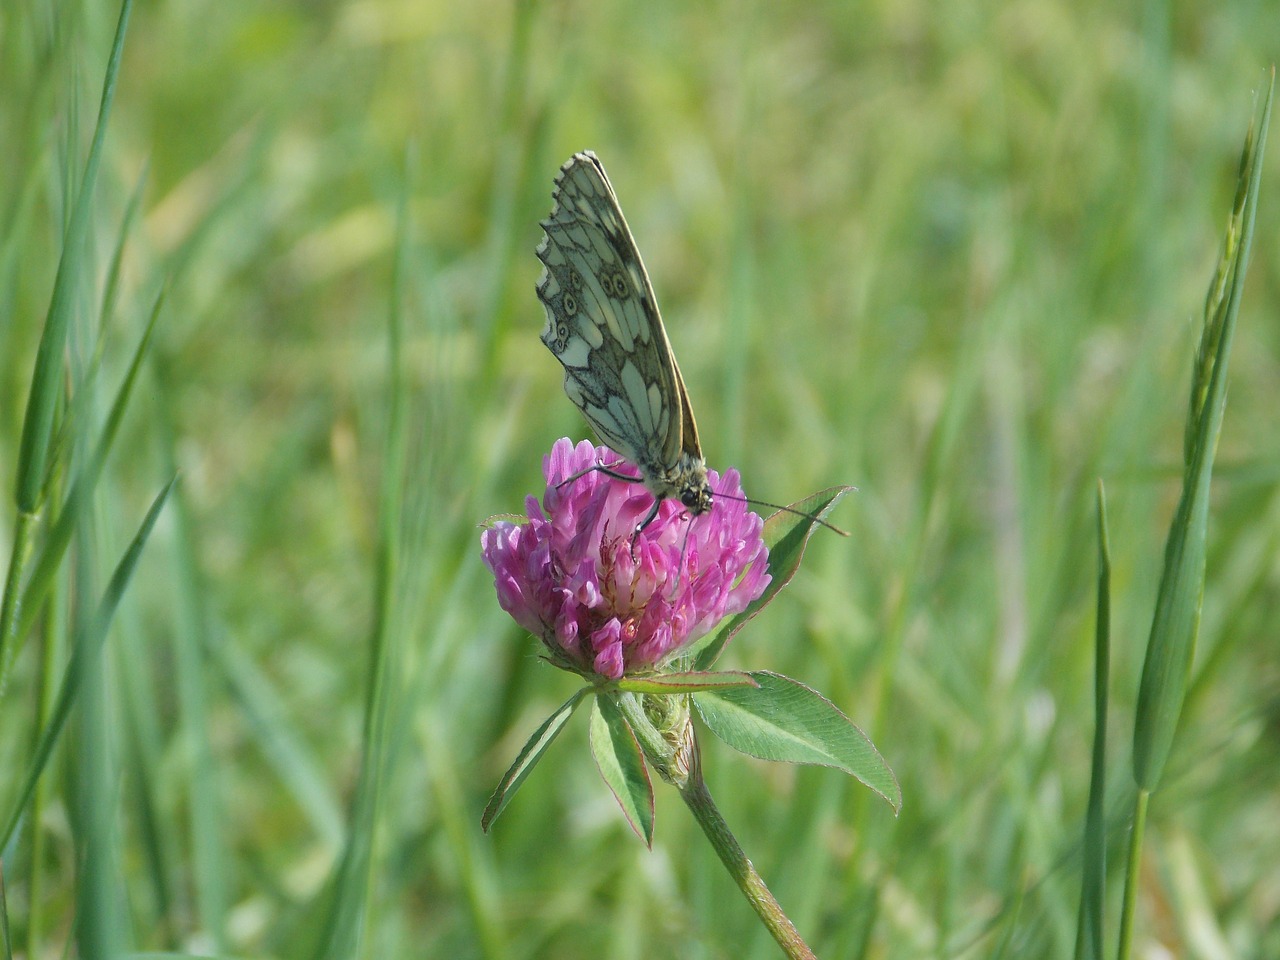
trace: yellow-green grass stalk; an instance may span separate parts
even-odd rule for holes
[[[1121,960],[1127,960],[1132,948],[1141,851],[1150,796],[1157,788],[1171,751],[1190,677],[1204,591],[1206,538],[1212,470],[1225,409],[1230,351],[1250,257],[1255,216],[1274,87],[1274,68],[1242,150],[1236,193],[1218,266],[1206,297],[1199,347],[1195,359],[1185,438],[1183,490],[1167,539],[1164,563],[1141,680],[1135,717],[1132,773],[1137,790],[1133,812],[1118,951]]]

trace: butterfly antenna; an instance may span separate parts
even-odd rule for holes
[[[740,497],[718,493],[714,496],[783,511],[806,518],[824,527],[841,536],[850,537],[850,533],[830,523],[815,515],[788,506],[751,498]]]

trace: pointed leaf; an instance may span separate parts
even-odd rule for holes
[[[1151,792],[1157,786],[1173,744],[1194,657],[1205,578],[1206,537],[1212,469],[1225,409],[1230,351],[1250,255],[1258,193],[1274,88],[1274,72],[1257,120],[1248,133],[1242,156],[1236,200],[1229,220],[1220,263],[1207,297],[1199,352],[1195,364],[1185,452],[1186,460],[1181,498],[1168,534],[1159,590],[1138,694],[1133,749],[1133,775],[1138,787]]]
[[[85,252],[93,211],[93,196],[122,56],[132,0],[123,0],[105,73],[97,123],[79,187],[72,204],[45,322],[37,350],[24,417],[15,474],[15,502],[18,507],[9,567],[0,601],[0,695],[5,689],[16,654],[15,632],[20,586],[44,491],[56,412],[64,394],[63,353],[76,306],[78,290],[86,273]]]
[[[19,620],[14,635],[15,644],[20,645],[38,617],[45,597],[53,583],[72,536],[78,527],[83,510],[88,506],[122,423],[144,360],[149,354],[149,348],[164,302],[163,290],[155,301],[148,323],[134,353],[128,370],[116,394],[92,454],[83,470],[77,475],[37,560],[22,597]],[[93,391],[82,391],[88,396]]]
[[[132,0],[123,0],[104,79],[98,116],[85,167],[73,205],[43,330],[38,347],[22,432],[17,467],[16,501],[20,511],[31,514],[37,510],[42,497],[46,463],[56,408],[62,392],[63,350],[75,305],[75,287],[84,272],[85,247],[91,224],[94,192],[121,62]]]
[[[773,598],[791,580],[799,566],[808,540],[820,520],[824,520],[841,498],[855,488],[848,486],[837,486],[819,492],[771,515],[764,523],[763,538],[769,550],[768,569],[771,579],[763,594],[742,612],[729,620],[721,628],[693,646],[690,651],[696,653],[692,664],[696,669],[705,670],[714,663],[731,638]]]
[[[591,689],[583,687],[577,691],[544,722],[525,744],[516,760],[508,770],[495,790],[484,810],[481,823],[483,832],[487,832],[527,776],[563,728],[581,701]]]
[[[692,697],[705,723],[714,734],[736,750],[761,759],[831,766],[849,773],[884,798],[898,812],[902,799],[895,776],[869,739],[834,704],[810,688],[790,678],[768,671],[751,672],[759,687],[741,687],[698,693]]]
[[[1105,927],[1107,830],[1105,804],[1106,746],[1110,656],[1110,586],[1111,566],[1105,495],[1103,485],[1099,479],[1097,491],[1099,557],[1095,636],[1095,725],[1090,786],[1082,849],[1081,889],[1075,957],[1079,960],[1104,960],[1103,940]]]
[[[589,729],[592,752],[599,770],[632,828],[648,847],[652,845],[654,818],[654,798],[652,786],[639,744],[614,700],[606,694],[595,698]]]
[[[705,690],[713,690],[727,687],[756,686],[756,682],[749,674],[739,671],[690,671],[643,677],[624,678],[617,683],[617,689],[634,693],[659,695],[689,693]]]
[[[135,537],[117,565],[94,614],[79,630],[48,721],[35,748],[26,778],[0,833],[0,849],[7,846],[38,780],[44,769],[74,706],[85,671],[95,667],[97,658],[118,604],[132,576],[145,544],[176,481],[174,476],[155,499]]]

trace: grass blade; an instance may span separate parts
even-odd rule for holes
[[[84,272],[82,261],[93,207],[93,196],[127,31],[131,0],[123,0],[115,36],[106,68],[97,125],[66,233],[45,323],[37,350],[17,459],[15,497],[18,514],[4,594],[0,599],[0,697],[4,692],[16,650],[15,629],[19,616],[19,592],[25,566],[29,559],[34,516],[39,507],[44,485],[55,414],[62,390],[62,357],[73,311],[74,292]]]
[[[118,433],[144,359],[148,356],[152,336],[165,299],[162,293],[156,301],[147,326],[134,354],[130,366],[114,400],[95,450],[84,470],[79,473],[44,545],[23,593],[17,625],[13,635],[15,645],[22,643],[38,615],[39,609],[52,584],[80,518],[82,507],[88,504]]]
[[[1194,434],[1188,433],[1183,493],[1168,536],[1164,565],[1140,687],[1135,726],[1133,772],[1139,788],[1152,791],[1158,783],[1172,745],[1187,686],[1198,631],[1205,570],[1205,544],[1213,463],[1225,408],[1229,355],[1250,255],[1258,192],[1274,87],[1274,72],[1259,114],[1248,134],[1242,155],[1239,182],[1220,263],[1207,300],[1201,342],[1196,361],[1189,415],[1194,425]]]
[[[23,785],[0,833],[0,849],[8,845],[28,800],[65,726],[86,672],[96,664],[98,654],[117,606],[129,582],[154,525],[176,482],[175,476],[165,486],[154,500],[139,530],[117,566],[105,590],[96,613],[79,631],[49,722],[43,730]]]
[[[1098,527],[1098,586],[1095,635],[1095,725],[1089,798],[1083,843],[1082,883],[1075,954],[1076,960],[1102,960],[1105,913],[1106,852],[1105,774],[1107,715],[1109,696],[1111,593],[1111,566],[1105,492],[1100,480],[1097,491]]]
[[[401,531],[404,515],[404,474],[406,448],[403,424],[405,399],[400,302],[400,259],[397,255],[388,311],[387,398],[387,430],[379,509],[374,598],[360,768],[347,843],[328,888],[317,902],[326,912],[312,955],[318,960],[337,960],[356,955],[372,898],[373,845],[381,811],[381,794],[389,779],[387,765],[392,739],[390,718],[394,715],[398,696],[396,630],[399,620],[395,592],[401,556]],[[397,251],[403,250],[406,213],[401,201]]]
[[[82,259],[93,207],[94,190],[121,61],[132,0],[123,0],[115,36],[106,69],[98,118],[92,143],[66,235],[43,332],[37,351],[34,372],[23,429],[18,463],[16,500],[20,510],[31,513],[38,507],[43,483],[54,415],[62,384],[62,353],[73,310],[73,290],[82,273]]]
[[[12,960],[12,940],[8,915],[6,890],[4,880],[3,862],[0,860],[0,947],[3,951],[0,955],[4,960]]]

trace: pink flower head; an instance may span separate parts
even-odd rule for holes
[[[732,468],[723,476],[707,471],[714,498],[712,511],[693,518],[678,501],[664,500],[654,520],[632,542],[635,529],[653,505],[652,495],[639,483],[626,483],[593,469],[561,487],[563,480],[600,463],[613,467],[619,458],[608,448],[561,438],[543,462],[546,487],[541,506],[531,494],[526,501],[528,523],[499,522],[482,534],[483,559],[494,575],[500,605],[523,627],[541,638],[555,662],[579,672],[609,679],[650,671],[690,643],[710,632],[723,618],[743,611],[768,586],[767,551],[761,536],[763,521],[741,501],[740,477]],[[626,463],[616,465],[619,473],[637,472]]]

